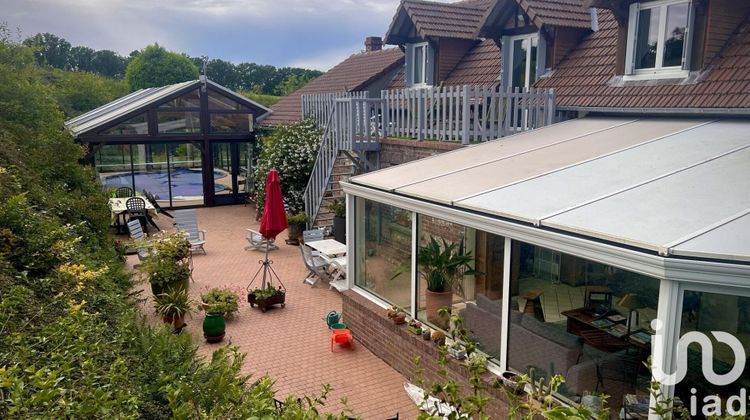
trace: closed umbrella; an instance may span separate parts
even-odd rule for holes
[[[266,192],[265,203],[260,225],[259,231],[266,240],[266,248],[264,260],[261,262],[262,266],[252,281],[256,279],[261,270],[263,271],[261,286],[262,289],[266,289],[266,281],[268,277],[269,285],[271,285],[274,276],[279,282],[281,287],[285,287],[271,267],[272,261],[269,261],[268,256],[270,244],[270,240],[275,239],[277,235],[287,228],[288,226],[281,189],[279,174],[275,169],[271,169],[268,174],[266,180]]]

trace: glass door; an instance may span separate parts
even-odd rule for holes
[[[252,144],[247,142],[213,142],[211,146],[211,157],[213,166],[214,196],[214,204],[231,204],[244,202],[246,195],[252,191],[253,171],[251,164],[252,152]]]

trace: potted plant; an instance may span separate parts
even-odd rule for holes
[[[394,306],[388,309],[388,317],[391,318],[395,325],[400,325],[406,323],[406,314],[404,310],[396,306]]]
[[[423,326],[422,329],[422,338],[426,341],[430,340],[432,335],[432,332],[430,328],[426,326]]]
[[[205,294],[201,296],[201,304],[203,311],[217,313],[222,312],[227,319],[239,311],[239,298],[236,293],[229,290],[216,288],[212,288]]]
[[[189,315],[192,309],[193,302],[190,298],[186,289],[177,287],[160,294],[155,297],[155,308],[157,313],[162,316],[164,322],[172,325],[174,333],[179,333],[186,325],[184,321],[186,315]]]
[[[522,379],[521,375],[515,373],[510,371],[503,371],[500,378],[503,384],[512,394],[519,395],[523,393],[524,387],[524,383]]]
[[[439,346],[441,346],[445,344],[445,338],[446,340],[445,334],[441,331],[436,330],[432,332],[431,337],[432,341],[438,345]]]
[[[422,334],[422,324],[418,321],[414,319],[410,321],[409,322],[407,326],[407,330],[413,334],[418,335]]]
[[[465,348],[463,344],[457,341],[450,344],[447,348],[448,354],[452,357],[457,360],[462,360],[466,357],[467,353]]]
[[[287,244],[294,245],[299,245],[299,240],[309,220],[308,216],[303,212],[293,214],[287,214],[288,232],[288,237]]]
[[[286,291],[280,286],[276,289],[270,281],[265,288],[259,288],[248,291],[248,302],[251,307],[258,306],[262,312],[266,312],[266,310],[276,304],[280,304],[282,308],[285,307],[285,297]]]
[[[334,198],[327,208],[333,213],[333,231],[335,240],[342,243],[346,243],[346,206],[345,201],[341,198]]]
[[[430,242],[425,246],[420,247],[417,259],[420,270],[419,273],[426,282],[427,289],[425,299],[426,312],[428,321],[443,328],[447,326],[447,320],[437,314],[440,308],[451,306],[454,289],[461,289],[460,279],[466,275],[476,275],[481,273],[473,269],[470,264],[473,260],[471,253],[464,251],[463,241],[459,244],[449,242],[443,239],[441,244],[432,236]]]
[[[217,343],[222,341],[225,335],[226,326],[224,308],[222,308],[217,305],[206,309],[206,315],[204,319],[203,328],[204,337],[208,343]]]
[[[141,265],[142,272],[146,274],[155,297],[171,289],[180,288],[187,290],[191,273],[189,260],[190,254],[190,244],[184,232],[163,232],[151,241],[153,249]]]

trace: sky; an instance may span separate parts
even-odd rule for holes
[[[195,56],[205,55],[237,63],[243,62],[312,68],[325,71],[350,55],[362,50],[365,36],[384,36],[400,0],[0,0],[0,22],[6,22],[11,30],[20,29],[23,38],[41,32],[49,32],[64,38],[74,46],[80,45],[98,49],[110,49],[124,55],[155,42],[169,49]]]

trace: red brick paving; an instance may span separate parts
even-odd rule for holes
[[[402,419],[416,418],[418,410],[402,389],[405,378],[357,342],[354,349],[336,348],[332,354],[329,349],[329,332],[322,318],[331,310],[341,311],[342,304],[340,294],[321,283],[316,289],[302,283],[305,272],[298,247],[285,245],[286,231],[278,237],[279,249],[270,253],[274,268],[288,290],[286,307],[274,309],[262,314],[257,308],[251,309],[242,295],[239,315],[227,322],[227,333],[224,342],[239,346],[247,355],[243,372],[257,377],[266,374],[274,379],[277,398],[284,399],[288,394],[303,395],[319,394],[325,382],[333,387],[324,411],[335,413],[342,409],[341,398],[348,397],[348,406],[362,419],[385,419],[399,412]],[[191,294],[198,300],[201,293],[212,287],[229,287],[241,294],[259,267],[258,262],[263,256],[262,252],[244,250],[247,227],[257,227],[254,211],[250,206],[225,206],[198,209],[199,226],[207,231],[206,256],[199,254],[194,257],[194,282],[191,286]],[[203,315],[197,312],[188,323],[188,328],[202,355],[209,356],[218,345],[209,345],[203,341],[201,326]],[[171,220],[163,217],[158,220],[161,225],[168,225]],[[130,264],[135,263],[135,257],[130,257]],[[352,331],[356,340],[357,331]]]

